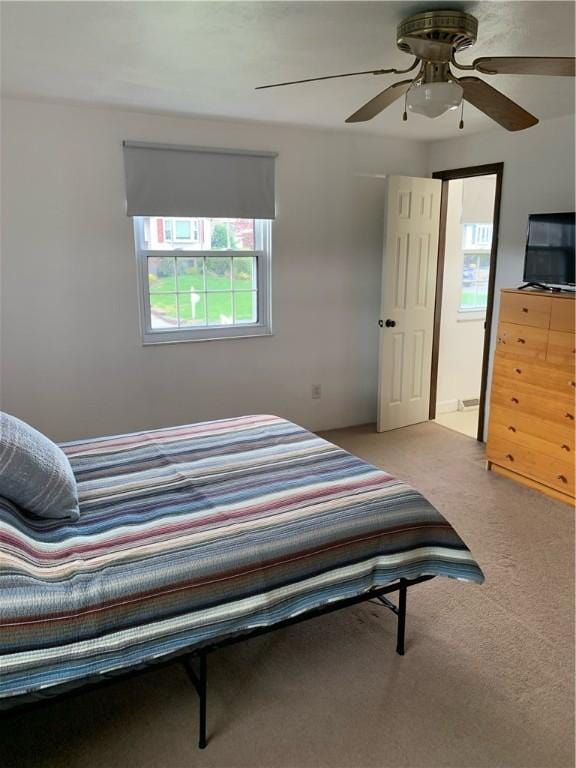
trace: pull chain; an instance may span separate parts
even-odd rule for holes
[[[406,91],[405,96],[404,110],[402,118],[403,121],[407,121],[407,95],[408,91]]]
[[[463,129],[464,127],[463,115],[464,105],[464,100],[462,100],[461,109],[461,117],[459,125],[459,129]]]

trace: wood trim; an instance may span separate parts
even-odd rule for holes
[[[445,257],[446,231],[448,204],[448,196],[449,180],[442,180],[438,248],[434,314],[432,348],[429,414],[429,419],[434,420],[436,416],[436,405],[440,339],[441,315],[443,288],[443,277]]]
[[[446,234],[446,223],[448,199],[448,184],[451,180],[490,175],[496,175],[496,181],[493,220],[493,231],[486,316],[484,327],[484,337],[477,438],[480,442],[484,442],[484,429],[491,334],[492,330],[500,217],[503,172],[504,162],[434,172],[431,177],[442,180],[442,191],[435,307],[433,337],[429,419],[434,419],[436,415],[437,382],[440,340],[441,311]]]
[[[432,178],[435,178],[443,180],[450,180],[473,177],[485,175],[494,175],[502,171],[504,165],[503,161],[498,163],[486,164],[482,165],[439,171],[432,173]]]
[[[493,323],[496,274],[499,233],[503,169],[503,163],[498,163],[494,165],[496,176],[496,184],[493,217],[493,233],[488,288],[487,307],[484,332],[484,341],[478,421],[478,431],[477,440],[484,443],[484,428],[486,404],[491,336]]]

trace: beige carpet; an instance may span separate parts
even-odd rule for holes
[[[440,579],[415,587],[408,596],[407,654],[403,659],[394,653],[395,618],[385,609],[371,604],[355,607],[217,652],[209,661],[209,745],[204,753],[196,749],[197,697],[180,666],[174,666],[25,715],[0,726],[0,765],[4,768],[20,766],[75,768],[178,768],[241,766],[290,768],[327,767],[509,767],[569,768],[574,765],[573,510],[485,471],[481,445],[469,438],[430,422],[379,436],[368,426],[327,433],[326,437],[367,460],[384,467],[419,488],[457,528],[486,572],[487,582],[481,587]]]

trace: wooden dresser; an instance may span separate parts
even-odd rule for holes
[[[500,313],[492,383],[487,451],[488,468],[573,505],[575,489],[575,407],[576,385],[575,296],[568,294],[553,294],[542,291],[504,289],[501,295]]]

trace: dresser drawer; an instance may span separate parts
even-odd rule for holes
[[[487,451],[488,460],[513,472],[529,477],[557,490],[570,495],[574,495],[574,463],[559,461],[555,458],[496,437],[488,440]]]
[[[500,318],[501,322],[511,323],[548,329],[550,322],[552,299],[550,296],[537,296],[528,294],[510,293],[502,292],[501,297]]]
[[[507,383],[512,386],[517,382],[522,382],[539,387],[546,391],[557,392],[571,398],[576,395],[576,375],[571,375],[570,371],[541,362],[504,355],[497,355],[495,359],[493,378],[502,384]]]
[[[570,462],[574,460],[575,439],[574,430],[524,413],[500,406],[493,406],[490,413],[489,434],[489,440],[498,439],[508,442],[512,445],[519,445],[529,449],[555,458],[561,462]]]
[[[511,355],[545,361],[546,357],[548,342],[548,329],[525,326],[504,322],[500,322],[498,328],[498,332],[496,349],[498,354]]]
[[[573,371],[576,359],[576,336],[572,333],[561,331],[551,330],[549,333],[548,346],[546,359],[548,363],[555,365],[561,366]]]
[[[576,324],[576,301],[571,298],[553,298],[552,303],[550,325],[550,329],[554,330],[571,332],[574,333]]]
[[[558,425],[568,428],[573,428],[575,423],[575,410],[574,398],[557,393],[553,395],[542,388],[519,382],[513,385],[505,381],[494,379],[492,386],[492,402],[497,405],[509,408],[515,412],[519,412],[553,422]]]

